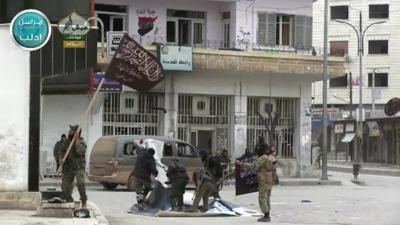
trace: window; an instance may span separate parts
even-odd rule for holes
[[[163,156],[172,157],[173,155],[173,149],[172,144],[168,143],[166,143],[165,145],[164,143]]]
[[[369,54],[388,54],[388,40],[370,40],[369,43]]]
[[[125,6],[115,5],[99,4],[95,4],[95,7],[96,15],[103,21],[104,25],[104,33],[105,37],[104,37],[106,40],[106,33],[109,31],[124,31],[126,30],[127,12],[127,7]],[[99,30],[98,41],[102,40],[101,39],[101,37],[100,28]]]
[[[349,17],[349,13],[348,6],[331,6],[331,20],[340,19],[348,19]]]
[[[348,83],[348,76],[346,73],[346,75],[339,77],[330,79],[330,87],[347,87]]]
[[[388,87],[388,73],[375,73],[375,87]],[[370,73],[368,75],[368,86],[371,87],[372,87],[372,81],[373,75],[374,74]]]
[[[287,15],[278,15],[276,19],[276,44],[279,45],[290,45],[291,43],[291,17]]]
[[[205,36],[205,30],[206,12],[191,11],[177,10],[173,10],[167,9],[167,28],[166,32],[167,36],[167,42],[171,44],[182,46],[188,46],[199,45],[203,44]]]
[[[193,158],[197,156],[196,151],[193,147],[185,143],[178,142],[176,143],[177,147],[177,151],[178,157],[191,157]]]
[[[197,104],[197,109],[201,111],[205,109],[206,103],[203,101],[198,101]]]
[[[167,42],[172,43],[173,43],[177,42],[176,31],[176,21],[167,21]]]
[[[387,4],[381,4],[377,5],[369,5],[369,18],[389,18],[389,5]]]
[[[333,56],[339,56],[343,57],[344,55],[348,54],[348,41],[331,41],[330,44],[330,55]]]
[[[124,151],[123,149],[124,155],[130,155],[135,156],[136,154],[136,150],[137,152],[138,145],[137,145],[134,143],[126,143],[124,146]]]
[[[125,108],[130,109],[134,108],[135,104],[134,105],[135,101],[133,98],[126,98],[125,101]]]

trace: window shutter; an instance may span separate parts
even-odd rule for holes
[[[257,44],[264,45],[267,43],[267,13],[261,12],[259,12],[258,15],[258,22],[257,39]]]
[[[312,21],[313,23],[312,17],[305,17],[305,41],[304,43],[305,47],[311,48],[312,46]]]
[[[295,47],[302,48],[300,47],[304,47],[304,41],[305,31],[304,26],[305,20],[305,16],[295,16]]]
[[[276,45],[276,14],[268,14],[268,27],[267,44],[270,45]]]

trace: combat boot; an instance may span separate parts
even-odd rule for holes
[[[259,218],[257,221],[260,222],[270,222],[271,220],[269,212],[267,213],[265,213],[264,217]]]
[[[88,208],[87,207],[87,201],[86,200],[82,200],[81,204],[81,208],[84,209]]]

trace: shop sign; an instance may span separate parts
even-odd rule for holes
[[[72,12],[71,14],[61,20],[58,24],[58,29],[60,33],[64,36],[64,42],[63,44],[64,48],[85,48],[86,46],[86,40],[85,42],[86,35],[90,30],[90,23],[75,12]]]
[[[160,57],[159,57],[164,70],[181,71],[192,71],[192,67],[193,55],[192,47],[174,46],[169,46],[165,45],[160,47]]]

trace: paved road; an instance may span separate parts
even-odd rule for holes
[[[273,189],[272,204],[272,224],[313,224],[317,225],[333,224],[348,225],[352,224],[373,225],[400,225],[400,177],[395,177],[364,175],[360,178],[367,182],[367,186],[359,186],[354,184],[349,181],[352,175],[348,174],[331,172],[330,179],[343,180],[343,186],[304,186],[286,187],[278,186]],[[188,224],[193,225],[210,223],[215,224],[239,225],[248,224],[256,224],[256,218],[175,218],[158,218],[134,215],[126,213],[127,209],[135,202],[135,194],[119,188],[115,191],[106,191],[99,187],[90,187],[88,193],[90,200],[96,203],[105,215],[112,225],[129,225],[133,224],[150,225],[160,224],[165,225],[173,225]],[[226,187],[221,194],[223,199],[233,202],[252,209],[258,209],[257,194],[250,194],[238,197],[234,196],[234,187]],[[310,203],[302,203],[302,200],[310,200]]]

